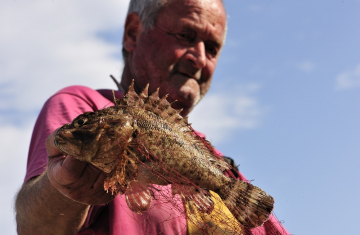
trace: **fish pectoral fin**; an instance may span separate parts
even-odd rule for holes
[[[133,180],[128,183],[125,195],[126,202],[131,211],[132,211],[138,214],[141,214],[150,208],[151,203],[153,196],[153,192],[148,188],[146,183],[140,182],[136,180]]]
[[[126,162],[124,158],[117,159],[116,166],[111,172],[110,172],[104,182],[104,188],[107,192],[109,191],[113,194],[111,195],[116,195],[120,193],[124,193],[126,189],[126,182],[125,177],[126,179],[126,174],[125,170]]]
[[[104,182],[104,188],[107,192],[109,191],[114,195],[116,195],[120,193],[123,194],[127,188],[128,182],[132,180],[137,178],[138,171],[137,164],[135,160],[128,156],[128,155],[125,150],[112,164],[115,166],[112,170],[108,175]]]
[[[189,202],[193,205],[197,207],[197,208],[200,212],[210,214],[214,208],[214,203],[209,192],[206,190],[194,185],[174,185],[173,183],[172,187],[172,191],[173,197],[175,194],[179,194],[184,201],[185,203]]]
[[[193,202],[196,207],[197,205],[198,210],[204,213],[210,214],[213,211],[214,207],[214,203],[209,192],[205,190],[201,190],[201,191],[192,195],[191,196],[192,202]]]
[[[172,195],[173,197],[177,194],[181,196],[182,196],[181,185],[176,184],[172,184],[172,189],[171,187],[172,191]]]

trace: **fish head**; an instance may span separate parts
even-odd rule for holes
[[[63,125],[57,132],[54,142],[56,145],[64,155],[69,155],[79,160],[91,163],[100,161],[102,162],[109,158],[118,156],[125,148],[131,140],[133,131],[133,122],[131,117],[123,113],[113,111],[104,109],[99,112],[87,112],[76,117],[71,123]]]

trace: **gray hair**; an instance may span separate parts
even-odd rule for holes
[[[158,13],[167,3],[171,1],[172,0],[131,0],[129,6],[128,12],[127,15],[128,15],[133,12],[137,13],[140,19],[144,31],[145,31],[152,28],[153,27],[155,23],[155,19]]]
[[[156,17],[158,13],[170,0],[131,0],[129,6],[128,12],[127,13],[127,17],[130,13],[135,12],[139,16],[141,24],[142,24],[143,28],[142,30],[145,31],[150,29],[154,27]],[[123,58],[127,58],[128,53],[123,46],[122,50]]]
[[[153,28],[154,24],[155,24],[155,20],[160,10],[165,7],[165,5],[169,3],[174,0],[130,0],[129,9],[128,8],[127,16],[131,13],[133,12],[137,14],[138,14],[141,23],[143,27],[142,31],[145,31]],[[123,58],[126,58],[128,53],[127,52],[123,46],[122,50]],[[227,28],[226,24],[225,35],[226,35]],[[220,1],[223,3],[223,0]],[[224,39],[225,41],[225,37],[224,35]]]

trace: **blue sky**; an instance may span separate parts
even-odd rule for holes
[[[228,37],[215,73],[212,87],[209,93],[190,116],[190,120],[197,129],[207,134],[209,140],[223,153],[234,158],[245,176],[276,198],[275,213],[292,234],[356,234],[357,230],[360,190],[357,183],[360,178],[358,174],[360,146],[360,105],[356,105],[360,97],[360,13],[360,0],[301,1],[277,0],[225,0],[228,16]],[[120,78],[122,63],[120,56],[122,27],[128,1],[111,0],[104,2],[93,0],[65,1],[47,1],[35,0],[30,3],[23,1],[1,1],[0,6],[0,117],[0,144],[4,154],[0,161],[0,201],[3,209],[0,215],[0,226],[6,235],[16,234],[12,206],[14,195],[21,185],[25,170],[27,150],[32,128],[41,106],[50,95],[65,86],[79,84],[97,88],[116,89],[108,75],[113,74]]]

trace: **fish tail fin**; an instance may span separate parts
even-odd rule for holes
[[[273,209],[274,205],[274,199],[263,190],[247,182],[233,179],[232,183],[232,187],[228,194],[228,196],[223,200],[225,204],[238,221],[244,226],[249,228],[253,228],[261,225],[267,221]]]

